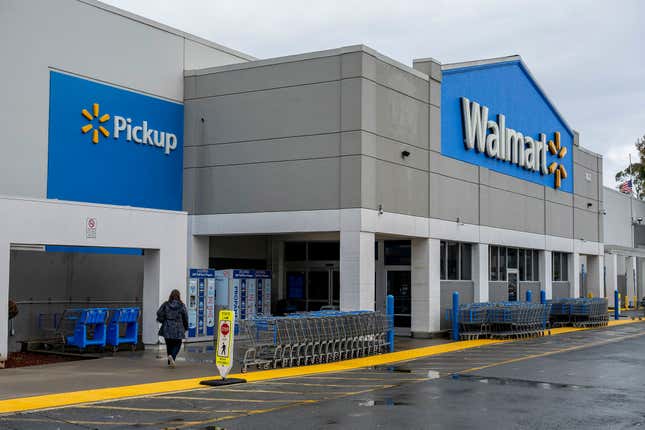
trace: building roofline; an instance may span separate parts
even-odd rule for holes
[[[184,38],[211,48],[217,49],[234,56],[247,61],[252,61],[257,59],[257,58],[236,50],[197,36],[147,18],[97,0],[76,0],[79,2],[126,18]]]
[[[185,70],[184,76],[198,76],[229,71],[246,69],[300,61],[328,57],[357,52],[364,52],[398,69],[411,74],[421,79],[428,81],[429,79],[428,75],[389,57],[365,45],[360,44],[325,50],[317,51],[305,53],[259,60],[243,63],[238,63],[201,69]]]
[[[500,57],[448,64],[442,65],[442,70],[444,73],[457,72],[463,69],[474,67],[491,67],[507,63],[518,63],[522,69],[530,79],[535,87],[570,133],[573,135],[574,131],[543,88],[528,67],[520,55],[515,54],[508,56]]]

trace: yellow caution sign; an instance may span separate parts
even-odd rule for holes
[[[232,366],[233,358],[234,331],[235,316],[233,310],[220,310],[219,315],[218,333],[216,347],[216,365],[222,378],[226,378]]]

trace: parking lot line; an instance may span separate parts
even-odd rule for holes
[[[244,413],[250,410],[247,409],[233,410],[211,410],[179,409],[155,408],[144,408],[136,407],[118,406],[96,405],[77,405],[70,408],[89,409],[94,409],[117,410],[139,412],[156,412],[160,413],[164,412],[175,413]]]
[[[512,363],[526,360],[548,356],[565,352],[568,352],[616,342],[636,337],[645,336],[645,332],[633,334],[598,341],[589,343],[572,346],[555,350],[552,350],[541,353],[518,357],[497,362],[478,367],[474,367],[461,371],[457,373],[469,373],[489,368]]]
[[[294,403],[292,402],[311,403],[315,402],[318,400],[309,399],[305,400],[299,399],[236,399],[232,398],[212,397],[180,396],[182,395],[171,395],[169,396],[162,396],[156,398],[165,399],[183,400],[198,401],[237,402],[258,403]]]

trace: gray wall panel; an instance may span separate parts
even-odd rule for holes
[[[584,239],[587,241],[598,241],[598,223],[599,218],[598,214],[583,210],[574,208],[574,239]]]
[[[340,192],[340,208],[358,208],[362,207],[361,201],[362,195],[361,185],[362,167],[362,158],[359,154],[355,156],[345,156],[340,159],[340,179],[341,183]]]
[[[488,226],[535,233],[540,234],[544,234],[545,229],[544,208],[544,200],[529,197],[511,192],[490,188],[485,186],[481,186],[480,202],[481,206],[481,224]]]
[[[557,190],[553,188],[549,187],[545,187],[545,196],[546,200],[564,205],[573,206],[573,194]]]
[[[441,117],[440,108],[431,104],[429,107],[429,143],[431,151],[441,152]]]
[[[373,133],[423,148],[428,149],[428,105],[415,99],[369,81],[362,79],[362,128]]]
[[[430,169],[433,173],[437,173],[454,178],[474,183],[479,183],[479,167],[475,165],[448,157],[446,157],[436,152],[432,151],[429,153],[430,161]]]
[[[544,186],[518,179],[514,177],[496,172],[486,168],[480,168],[480,180],[482,185],[487,185],[491,187],[540,199],[544,199]]]
[[[479,206],[478,185],[451,178],[433,173],[430,173],[430,217],[453,221],[459,217],[462,222],[466,223],[477,224],[479,221]]]
[[[339,209],[340,161],[336,158],[272,163],[267,163],[195,169],[197,186],[196,193],[195,214],[304,210],[327,209]]]
[[[344,79],[340,82],[341,96],[340,112],[336,112],[336,115],[341,115],[341,129],[344,131],[359,131],[362,127],[362,108],[361,104],[362,90],[362,78],[354,78],[352,79]]]
[[[574,167],[573,181],[574,179],[574,193],[586,197],[593,199],[598,200],[598,173],[595,171],[584,167],[578,164],[577,163]],[[590,176],[590,180],[585,179],[588,174]]]
[[[366,132],[362,132],[361,141],[362,139],[362,153],[372,157],[421,170],[428,171],[428,151],[415,146],[410,145],[395,141]],[[402,151],[407,151],[411,154],[404,158],[402,156]]]
[[[282,87],[293,86],[330,81],[340,80],[340,60],[338,56],[315,58],[307,60],[290,62],[271,65],[205,74],[200,76],[196,83],[194,93],[187,98],[205,97],[244,92],[264,90]]]
[[[552,282],[552,299],[568,298],[571,296],[570,291],[570,286],[569,282]]]
[[[426,172],[364,156],[362,160],[362,207],[373,209],[377,209],[380,203],[384,211],[417,216],[428,216],[428,204],[427,200],[428,192],[428,177]]]
[[[377,83],[399,92],[428,103],[428,81],[411,74],[403,71],[392,65],[384,62],[368,54],[364,53],[362,59],[363,76]]]
[[[573,238],[573,209],[569,206],[554,203],[547,201],[546,204],[546,234],[560,237]]]
[[[580,149],[576,146],[573,146],[573,158],[574,162],[592,171],[598,171],[598,160],[597,162],[598,157],[589,153],[589,152]]]
[[[223,96],[200,100],[201,109],[206,119],[204,126],[205,143],[224,143],[258,139],[267,139],[334,132],[339,131],[340,126],[339,122],[338,107],[340,99],[339,82],[331,82],[233,95]],[[194,145],[193,140],[187,138],[187,145]]]
[[[489,301],[494,302],[508,301],[508,286],[507,282],[494,282],[492,280],[489,284]]]
[[[277,139],[202,146],[193,146],[186,148],[184,155],[184,164],[185,168],[204,166],[214,166],[276,161],[285,161],[329,157],[338,157],[340,149],[340,133],[327,134]]]

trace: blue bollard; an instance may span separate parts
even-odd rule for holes
[[[619,293],[617,289],[614,292],[614,317],[617,321],[620,317],[620,304]]]
[[[387,295],[386,308],[386,313],[388,321],[388,331],[387,336],[389,344],[389,351],[394,352],[394,295]]]
[[[540,293],[540,303],[542,304],[546,304],[546,292],[545,290],[541,290]]]
[[[459,292],[453,292],[452,299],[452,341],[459,341],[459,322],[458,318],[459,298]]]
[[[532,292],[531,290],[527,290],[526,293],[526,301],[530,303],[532,302]]]

